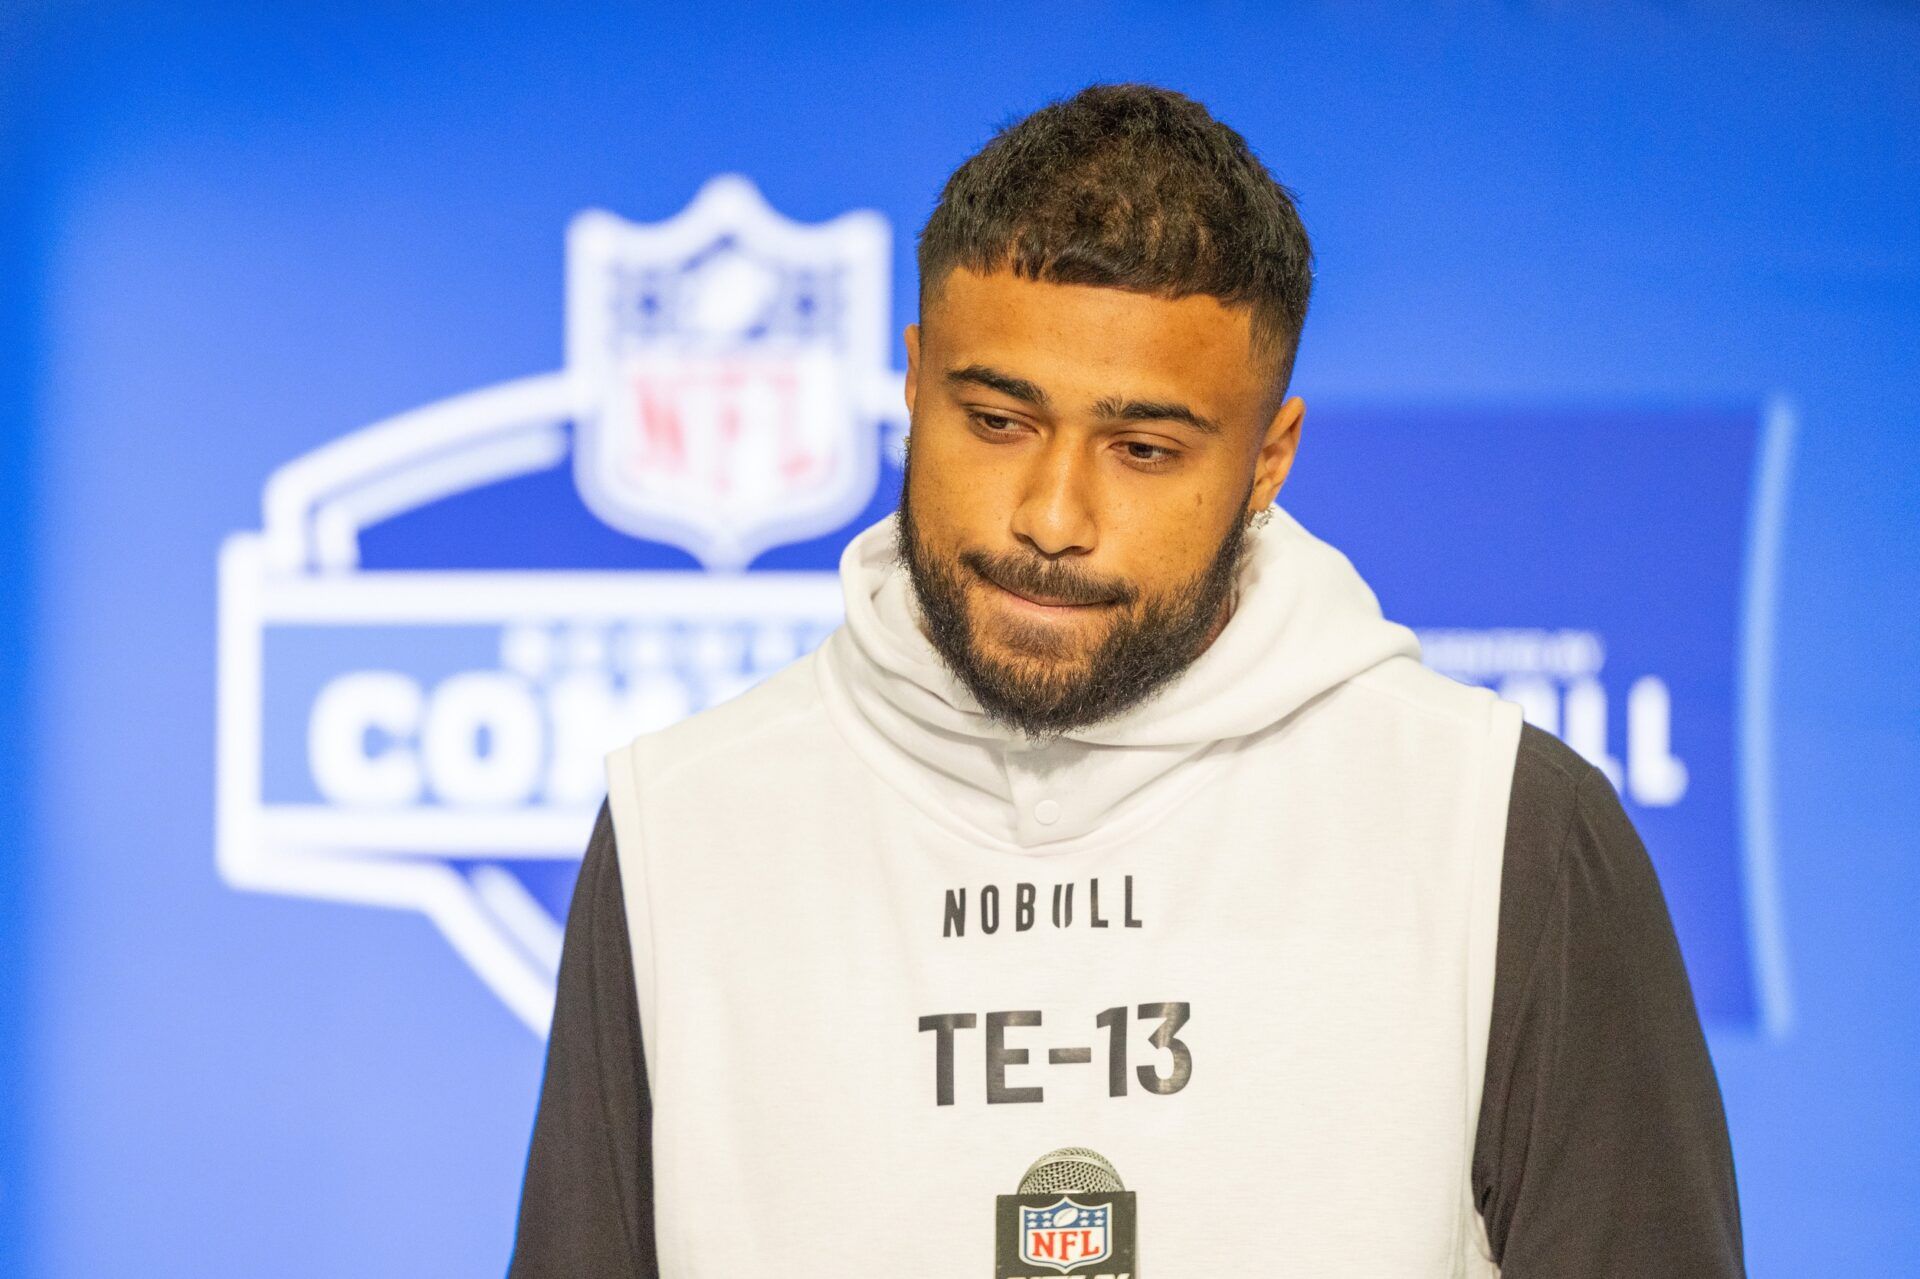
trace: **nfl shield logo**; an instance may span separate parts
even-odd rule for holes
[[[1020,1258],[1025,1263],[1059,1270],[1063,1274],[1107,1259],[1111,1254],[1111,1204],[1085,1206],[1064,1195],[1057,1203],[1042,1207],[1021,1207]]]
[[[731,174],[710,181],[681,215],[660,224],[635,224],[598,210],[576,216],[568,237],[568,369],[579,411],[574,476],[583,501],[605,522],[636,536],[679,544],[713,569],[739,569],[763,549],[837,530],[863,509],[878,481],[880,419],[894,416],[900,380],[889,371],[886,299],[891,254],[886,222],[874,212],[852,212],[817,226],[792,222],[771,209],[748,180]]]

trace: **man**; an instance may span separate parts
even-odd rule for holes
[[[898,513],[856,536],[841,559],[848,620],[821,648],[745,695],[617,751],[568,922],[551,1047],[523,1197],[513,1275],[987,1276],[994,1265],[993,1205],[1035,1157],[1064,1146],[1097,1150],[1137,1193],[1140,1265],[1151,1275],[1724,1276],[1741,1274],[1738,1208],[1720,1097],[1651,864],[1603,776],[1491,695],[1432,675],[1344,557],[1272,507],[1295,459],[1305,405],[1286,393],[1311,290],[1311,252],[1291,200],[1234,132],[1180,95],[1142,86],[1098,86],[1013,124],[954,174],[920,239],[921,323],[907,330],[908,468]]]

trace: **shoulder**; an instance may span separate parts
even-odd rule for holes
[[[1490,690],[1454,680],[1427,667],[1412,657],[1395,657],[1368,669],[1341,686],[1353,697],[1404,719],[1467,731],[1483,729],[1501,700]]]
[[[1529,724],[1522,727],[1509,797],[1502,877],[1497,985],[1501,996],[1516,994],[1556,912],[1571,833],[1574,829],[1582,790],[1605,776],[1553,735]],[[1496,1037],[1510,1000],[1496,998]]]
[[[762,821],[807,782],[806,765],[825,756],[825,739],[833,732],[820,706],[814,658],[810,653],[726,701],[654,731],[637,736],[605,756],[610,822],[633,952],[641,966],[652,962],[653,914],[642,903],[669,889],[673,868],[707,863],[717,847],[763,848],[764,837],[730,841],[718,837],[732,823]],[[705,838],[683,838],[689,830],[704,832]]]
[[[1344,750],[1409,784],[1423,778],[1490,806],[1496,823],[1522,719],[1520,708],[1486,688],[1462,683],[1427,668],[1411,657],[1395,657],[1354,676],[1308,708],[1305,719],[1315,723],[1312,733],[1332,749]]]
[[[609,755],[610,765],[625,764],[633,778],[655,788],[691,771],[721,777],[770,751],[784,753],[796,746],[796,739],[830,730],[821,705],[815,668],[817,653],[809,653],[728,700],[656,730],[639,735]]]
[[[1540,965],[1550,968],[1550,983],[1564,999],[1626,999],[1628,988],[1645,989],[1650,984],[1636,973],[1670,959],[1678,970],[1677,942],[1655,866],[1606,774],[1550,734],[1527,725],[1517,755],[1510,799],[1500,898],[1494,1008],[1494,1042],[1516,1033],[1526,1000],[1542,998]]]
[[[1503,895],[1523,915],[1532,915],[1572,876],[1587,884],[1610,886],[1614,892],[1658,890],[1650,862],[1608,776],[1556,737],[1529,724],[1522,729],[1509,798],[1505,873],[1510,885]]]
[[[1509,830],[1530,845],[1551,844],[1567,834],[1577,816],[1584,797],[1597,787],[1611,791],[1603,773],[1555,736],[1528,723],[1523,727],[1517,751],[1509,808]]]

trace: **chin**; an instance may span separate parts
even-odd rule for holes
[[[1098,648],[1101,636],[1085,625],[1068,628],[1040,623],[1028,625],[998,620],[975,626],[972,639],[976,652],[996,663],[1018,667],[1041,667],[1048,673],[1072,674],[1085,667],[1091,654]]]

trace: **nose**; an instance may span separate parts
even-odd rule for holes
[[[1013,534],[1040,554],[1050,559],[1092,552],[1098,539],[1093,511],[1091,463],[1080,444],[1064,433],[1056,433],[1043,449],[1036,451],[1024,478],[1010,525]]]

